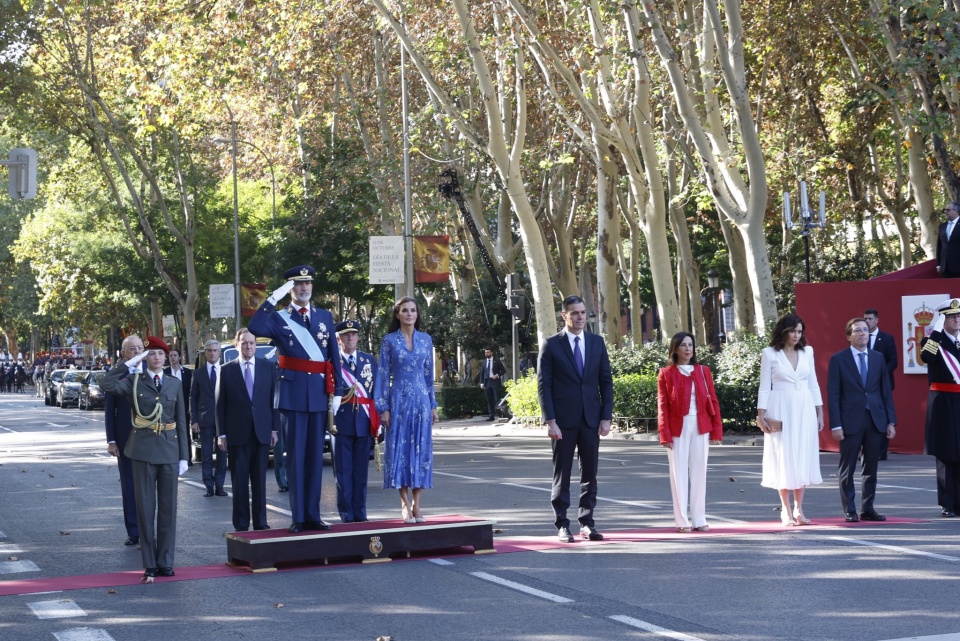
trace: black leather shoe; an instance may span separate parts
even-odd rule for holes
[[[291,533],[301,533],[304,529],[304,523],[300,522],[294,522],[289,526],[288,531]]]
[[[944,518],[955,518],[957,517],[957,513],[951,510],[944,509],[943,511],[942,509],[941,516]]]
[[[874,511],[870,511],[868,512],[862,512],[860,515],[860,519],[864,521],[880,522],[886,520],[886,517]]]
[[[214,495],[214,491],[210,489],[209,489],[205,492],[204,497],[213,497]]]
[[[156,577],[159,569],[155,568],[145,568],[143,576],[146,578],[151,578],[151,579]]]
[[[586,540],[597,541],[603,540],[604,536],[594,528],[587,526],[582,526],[580,532],[581,537]]]
[[[280,487],[279,488],[279,492],[284,493],[289,491],[289,487],[287,486],[282,486]]]
[[[265,525],[261,527],[256,527],[256,525],[253,529],[254,531],[267,530],[271,529],[269,525],[270,524],[265,524]]]
[[[133,536],[129,536],[126,540],[124,544],[126,546],[134,546],[139,544],[139,537]]]
[[[160,567],[158,571],[159,576],[168,577],[172,577],[176,575],[172,567]]]
[[[320,520],[316,521],[308,521],[304,523],[305,529],[310,530],[323,531],[332,529],[329,525]]]
[[[845,522],[857,522],[860,520],[856,512],[845,512]]]
[[[565,543],[570,543],[574,541],[574,539],[567,527],[562,527],[558,529],[558,541]]]
[[[227,492],[221,489],[220,490],[216,490],[215,495],[220,497],[224,497],[229,496]]]

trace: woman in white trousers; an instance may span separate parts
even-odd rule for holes
[[[694,339],[689,333],[681,332],[673,336],[669,347],[670,363],[660,370],[658,377],[658,429],[661,444],[667,449],[671,489],[675,521],[679,532],[705,531],[709,529],[705,512],[706,476],[709,443],[720,444],[723,434],[719,407],[710,369],[696,363]]]

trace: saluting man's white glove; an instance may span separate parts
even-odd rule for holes
[[[940,313],[937,318],[934,324],[931,332],[942,332],[945,320],[945,314]]]
[[[333,414],[337,414],[342,402],[342,396],[334,396],[332,403],[332,410]]]
[[[129,369],[133,369],[138,368],[140,364],[146,357],[148,353],[146,349],[144,351],[138,354],[132,358],[126,361],[125,364]]]
[[[271,304],[276,305],[285,295],[291,291],[295,283],[292,279],[289,280],[274,291],[268,299]]]
[[[178,466],[178,476],[182,476],[186,472],[188,468],[188,462],[185,460],[180,460]]]

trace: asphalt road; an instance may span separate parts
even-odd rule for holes
[[[395,641],[468,640],[541,641],[545,640],[674,639],[683,641],[960,639],[960,520],[941,519],[936,504],[934,465],[928,456],[893,456],[881,465],[877,510],[916,523],[779,528],[776,492],[759,487],[761,447],[723,446],[711,448],[707,498],[713,532],[658,540],[556,546],[549,501],[550,461],[548,441],[542,434],[464,422],[439,424],[435,432],[435,488],[424,493],[424,514],[460,514],[497,520],[497,539],[542,537],[540,551],[409,559],[370,565],[352,564],[145,585],[77,589],[0,597],[0,641],[135,641],[274,639],[372,640],[389,636]],[[125,547],[115,461],[106,454],[101,413],[49,407],[27,396],[0,395],[0,582],[141,570],[139,551]],[[651,442],[608,439],[602,444],[597,525],[607,535],[673,526],[664,449]],[[230,499],[204,498],[198,465],[180,479],[176,569],[222,564],[227,557],[222,533],[230,529]],[[835,454],[820,455],[825,484],[808,490],[804,512],[815,521],[841,516]],[[395,491],[381,490],[372,468],[368,504],[371,519],[396,518],[400,510]],[[287,504],[270,474],[268,481],[269,520],[275,528],[288,525]],[[326,466],[323,516],[336,524],[332,471]]]

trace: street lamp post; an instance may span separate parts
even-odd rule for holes
[[[276,233],[276,180],[274,167],[269,157],[263,149],[251,142],[246,140],[236,139],[234,134],[234,137],[230,139],[221,137],[212,138],[212,142],[216,144],[230,144],[234,146],[234,150],[236,144],[244,144],[251,147],[262,155],[268,167],[271,177],[271,219],[273,232]],[[274,271],[277,272],[277,265],[279,246],[275,246],[275,252]],[[234,176],[236,181],[236,169],[234,169]]]
[[[708,286],[706,290],[710,300],[710,306],[712,310],[712,314],[710,332],[710,339],[712,352],[717,353],[720,351],[723,338],[720,298],[719,273],[712,267],[707,274]]]

